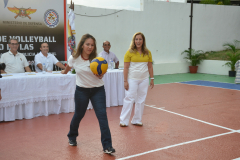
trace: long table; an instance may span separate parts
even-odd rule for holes
[[[54,73],[32,73],[27,75],[24,73],[12,74],[4,75],[4,77],[0,79],[0,84],[2,99],[0,102],[0,121],[13,121],[17,119],[29,119],[40,116],[47,116],[51,114],[55,114],[64,113],[74,112],[74,93],[76,86],[76,74],[68,74],[64,75],[56,72]],[[123,71],[121,70],[108,70],[108,72],[104,75],[103,79],[105,87],[107,107],[114,106],[122,105],[124,96]]]

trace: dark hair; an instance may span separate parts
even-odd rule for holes
[[[16,40],[18,43],[18,39],[16,38],[10,38],[8,42],[8,44],[11,44],[11,40]]]
[[[74,52],[72,56],[74,56],[72,57],[76,59],[77,58],[82,54],[83,49],[82,47],[86,40],[90,38],[94,41],[94,48],[92,52],[89,56],[89,61],[91,62],[95,57],[96,59],[97,53],[96,42],[95,38],[91,35],[90,34],[87,34],[83,35],[79,43],[78,44],[77,50],[75,54]]]
[[[42,44],[46,43],[47,44],[49,43],[46,42],[42,42],[40,45],[40,49],[42,46]],[[48,45],[48,46],[49,46],[50,45]]]

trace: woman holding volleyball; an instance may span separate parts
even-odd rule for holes
[[[151,90],[154,86],[154,82],[152,62],[152,57],[151,52],[147,49],[146,45],[145,36],[140,32],[138,32],[134,34],[130,46],[124,57],[124,79],[125,97],[124,99],[122,111],[120,117],[120,127],[124,127],[128,126],[133,106],[134,100],[135,102],[135,112],[133,117],[131,123],[135,125],[141,126],[143,125],[142,121],[142,117],[143,113],[145,100],[147,95],[149,80],[149,76],[150,74],[150,80],[151,78],[150,85]]]
[[[90,69],[90,62],[97,56],[96,49],[96,41],[94,37],[90,34],[86,34],[82,36],[77,48],[77,52],[70,56],[68,60],[68,64],[65,70],[61,72],[66,75],[70,71],[73,66],[76,72],[76,87],[74,99],[75,99],[75,112],[70,125],[70,130],[68,134],[69,141],[69,145],[74,146],[78,145],[76,139],[78,135],[78,130],[80,122],[84,116],[88,106],[89,101],[90,99],[95,111],[97,118],[99,122],[101,133],[101,140],[104,152],[109,154],[115,152],[115,150],[112,146],[112,142],[111,135],[108,123],[107,115],[106,110],[106,99],[105,94],[104,83],[102,79],[103,75],[94,75]]]

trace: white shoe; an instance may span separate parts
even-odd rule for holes
[[[123,123],[120,123],[120,126],[123,127],[127,127],[127,125]]]
[[[143,126],[143,123],[141,122],[137,122],[139,123],[132,123],[133,125],[142,126]]]

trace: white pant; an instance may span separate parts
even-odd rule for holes
[[[147,94],[149,82],[149,81],[148,77],[147,79],[141,80],[128,79],[129,87],[128,92],[126,89],[125,92],[125,96],[123,104],[123,106],[120,117],[120,123],[125,123],[123,124],[128,125],[132,110],[134,101],[135,101],[135,112],[133,118],[131,122],[132,123],[134,124],[139,123],[142,121],[142,117],[144,108],[144,105]]]

